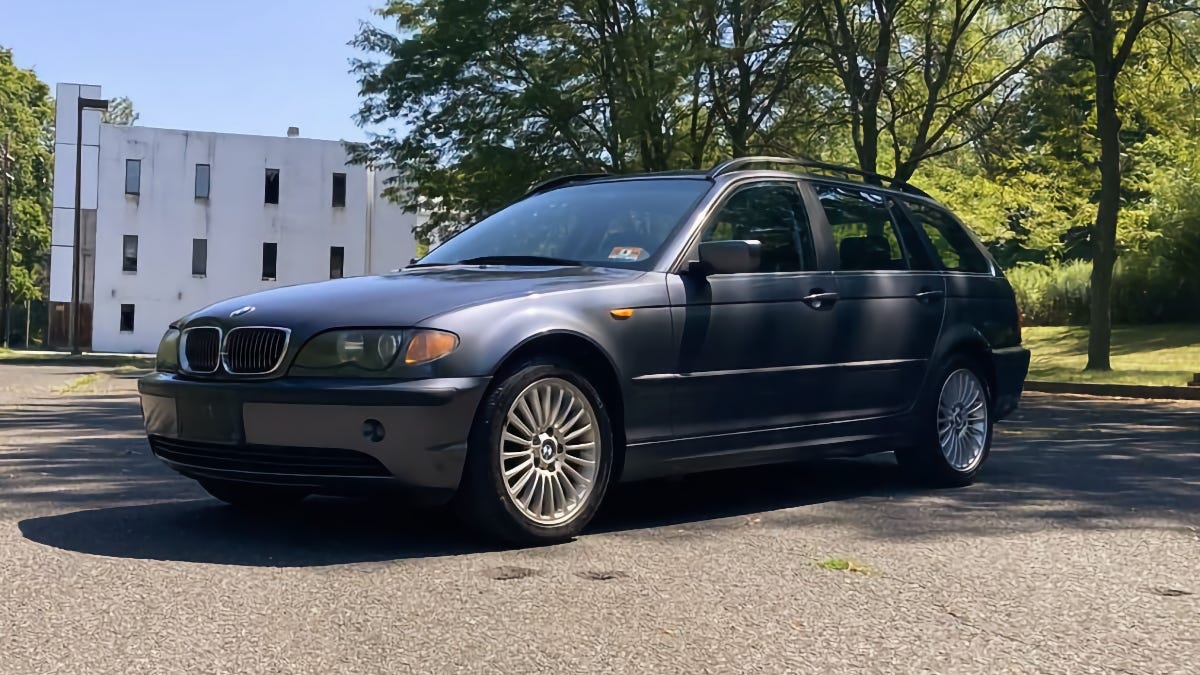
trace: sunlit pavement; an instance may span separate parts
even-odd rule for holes
[[[721,473],[619,488],[588,534],[569,544],[532,550],[484,551],[446,515],[416,512],[394,504],[312,499],[283,517],[246,517],[222,506],[154,460],[142,438],[132,375],[92,378],[81,367],[0,365],[0,672],[439,672],[443,671],[818,672],[1195,672],[1200,659],[1200,406],[1031,395],[1016,419],[999,426],[993,455],[976,487],[950,491],[913,490],[902,482],[890,457]],[[827,570],[843,559],[864,571]]]

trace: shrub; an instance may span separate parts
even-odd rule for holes
[[[1112,307],[1113,323],[1147,323],[1200,321],[1200,278],[1170,258],[1164,256],[1128,255],[1118,259],[1114,272]],[[1090,261],[1073,261],[1046,265],[1025,264],[1008,271],[1006,275],[1014,290],[1025,325],[1084,325],[1090,320]]]

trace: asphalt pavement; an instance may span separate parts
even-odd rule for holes
[[[488,550],[445,515],[392,504],[312,498],[285,515],[249,517],[221,505],[153,459],[141,434],[133,374],[65,366],[0,364],[0,673],[559,672],[1200,673],[1200,405],[1028,395],[1017,418],[998,426],[993,454],[975,487],[937,491],[912,489],[903,482],[890,456],[718,473],[618,487],[587,534],[568,544],[527,550]]]

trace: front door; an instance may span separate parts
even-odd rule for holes
[[[823,367],[841,339],[837,332],[837,277],[820,264],[810,225],[798,185],[793,181],[750,183],[734,189],[702,230],[701,241],[756,240],[762,243],[761,266],[756,272],[705,276],[686,274],[668,276],[672,315],[679,356],[673,410],[674,431],[677,438],[708,437],[709,442],[688,444],[698,455],[755,447],[760,439],[787,440],[789,430],[827,416],[825,393],[828,373]]]

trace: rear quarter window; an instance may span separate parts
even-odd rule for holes
[[[986,256],[982,253],[966,230],[946,211],[926,203],[906,200],[905,205],[911,214],[914,226],[925,236],[938,259],[947,270],[961,272],[991,274],[992,268]]]

